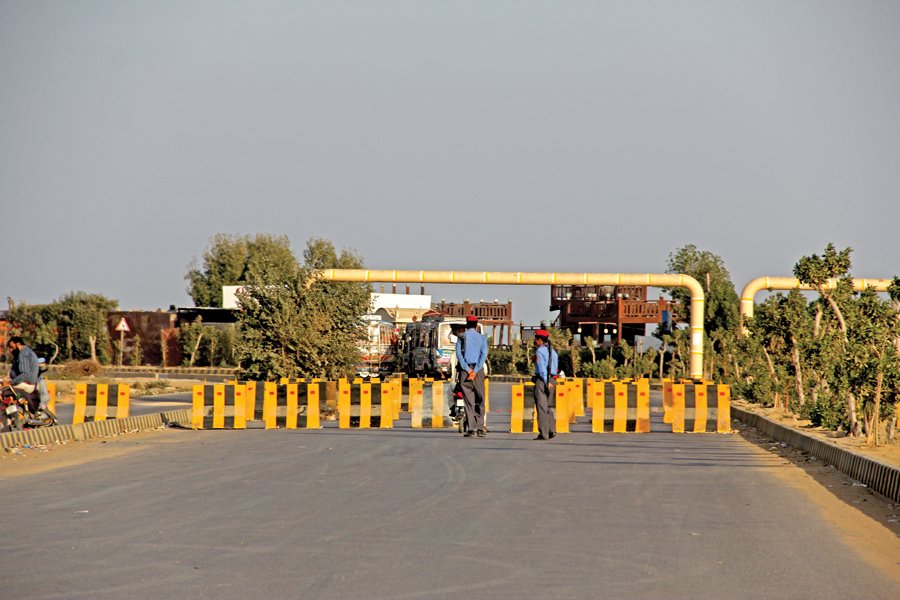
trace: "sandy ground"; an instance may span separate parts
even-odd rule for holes
[[[871,446],[867,445],[865,438],[851,438],[813,425],[810,421],[797,418],[793,415],[785,414],[778,410],[764,407],[741,400],[733,400],[732,404],[744,410],[762,415],[782,425],[800,430],[806,434],[826,440],[841,447],[855,451],[874,459],[900,467],[900,439],[895,439],[893,443],[881,443],[877,446]]]

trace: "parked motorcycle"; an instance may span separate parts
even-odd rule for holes
[[[0,431],[20,431],[27,427],[32,428],[58,425],[58,420],[55,414],[47,408],[41,408],[37,390],[31,394],[24,394],[9,386],[4,386],[0,392]]]

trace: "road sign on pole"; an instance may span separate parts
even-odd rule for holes
[[[114,331],[123,332],[130,332],[130,328],[125,318],[122,317],[116,327]]]

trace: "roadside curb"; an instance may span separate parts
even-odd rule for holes
[[[870,489],[896,502],[900,502],[900,468],[865,456],[851,450],[844,449],[828,442],[779,424],[763,416],[732,406],[731,415],[746,424],[757,429],[772,438],[804,451],[852,478],[864,484]]]
[[[157,428],[173,422],[178,423],[191,423],[192,408],[177,410],[125,418],[90,422],[74,425],[60,425],[0,434],[0,449],[4,449],[19,447],[26,445],[50,444],[59,442],[84,441],[98,437],[115,435],[125,432],[130,432]]]

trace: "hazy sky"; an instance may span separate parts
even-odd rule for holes
[[[760,275],[789,275],[798,257],[822,251],[828,242],[852,247],[855,277],[900,275],[900,1],[513,2],[401,2],[0,0],[0,204],[4,220],[0,299],[45,303],[74,290],[103,293],[128,310],[191,306],[183,274],[216,233],[288,235],[298,256],[311,236],[359,251],[369,268],[516,271],[664,272],[668,254],[688,242],[722,256],[738,289]],[[513,299],[515,320],[548,319],[549,289],[429,287],[436,300]]]

